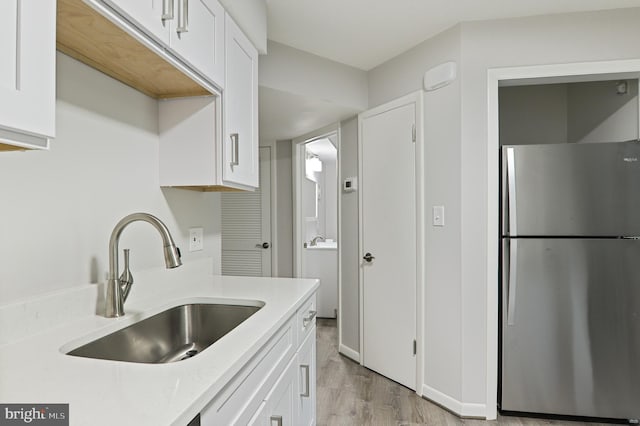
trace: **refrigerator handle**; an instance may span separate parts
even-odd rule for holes
[[[515,157],[514,148],[509,147],[507,150],[507,184],[508,188],[507,197],[507,202],[509,214],[508,215],[508,227],[509,225],[508,234],[510,236],[517,236],[517,225],[516,202],[516,185],[515,162]]]
[[[507,297],[507,325],[512,327],[515,323],[516,296],[517,280],[517,270],[518,240],[514,238],[515,239],[509,239],[509,269],[508,274]]]

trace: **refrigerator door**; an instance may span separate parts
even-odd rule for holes
[[[503,235],[516,236],[640,236],[640,142],[616,143],[537,145],[515,146],[503,146],[502,154]]]
[[[640,419],[640,286],[640,240],[603,239],[505,239],[503,251],[505,268],[502,292],[503,315],[502,326],[501,410],[580,416],[632,419]]]

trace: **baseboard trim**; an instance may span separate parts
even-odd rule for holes
[[[484,404],[470,403],[464,403],[446,394],[426,385],[422,385],[422,396],[427,399],[463,418],[471,418],[486,419],[487,414],[486,405]]]
[[[339,353],[359,363],[360,363],[360,353],[348,347],[343,344],[339,344]]]

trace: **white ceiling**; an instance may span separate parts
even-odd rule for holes
[[[369,70],[459,22],[468,21],[582,11],[620,8],[640,6],[640,0],[266,0],[268,11],[268,39],[365,70]]]
[[[318,155],[321,161],[325,162],[328,161],[335,161],[337,157],[337,150],[335,146],[332,141],[328,138],[322,138],[306,144],[305,147],[308,152]]]

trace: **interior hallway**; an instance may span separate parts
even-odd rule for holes
[[[369,425],[382,426],[426,425],[437,426],[461,425],[482,426],[492,425],[535,426],[546,425],[597,426],[602,424],[498,416],[498,420],[492,421],[462,419],[426,400],[419,397],[412,391],[363,367],[349,359],[337,353],[337,333],[336,320],[320,318],[317,322],[317,426],[331,425],[342,426]]]

